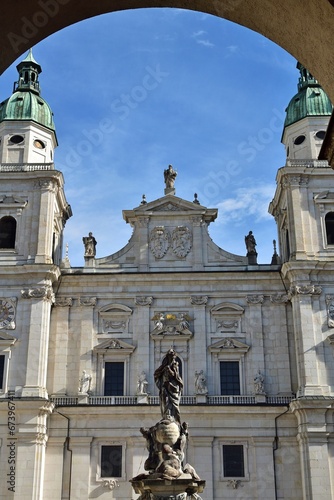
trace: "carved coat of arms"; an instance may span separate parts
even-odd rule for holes
[[[191,249],[192,245],[192,234],[189,228],[185,226],[179,226],[173,230],[172,237],[172,248],[174,253],[177,257],[182,258],[188,254]]]
[[[156,258],[161,259],[166,253],[170,245],[170,236],[167,230],[162,226],[158,226],[151,230],[150,239],[150,248],[153,254]]]

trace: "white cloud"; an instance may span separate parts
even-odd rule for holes
[[[193,33],[192,36],[192,37],[196,37],[195,38],[203,35],[207,33],[205,32],[207,31],[201,30],[198,31]]]
[[[215,45],[208,40],[197,40],[197,43],[200,44],[201,44],[207,47],[214,47]]]
[[[272,198],[276,187],[272,184],[264,184],[259,186],[249,187],[245,187],[237,189],[234,196],[227,199],[218,204],[219,211],[222,217],[221,218],[222,223],[230,222],[232,221],[235,223],[241,222],[250,217],[256,222],[263,220],[271,219],[271,215],[268,214],[268,206]]]
[[[238,51],[239,47],[236,45],[231,45],[227,47],[228,51],[231,53],[236,53]]]

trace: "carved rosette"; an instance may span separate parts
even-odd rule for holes
[[[172,248],[175,255],[180,258],[184,258],[190,252],[192,245],[192,234],[189,228],[185,226],[179,226],[173,230],[172,235]]]
[[[79,300],[79,305],[82,306],[87,307],[91,306],[95,306],[97,302],[97,298],[95,297],[80,297]]]
[[[153,228],[150,234],[150,248],[153,254],[157,259],[161,259],[167,252],[170,246],[170,237],[169,233],[164,226],[158,226]]]
[[[190,299],[191,304],[196,305],[206,305],[208,300],[208,296],[202,296],[198,295],[200,296],[191,296]]]
[[[153,297],[151,296],[146,296],[140,297],[138,296],[137,298],[136,296],[134,301],[136,305],[141,306],[148,306],[152,304],[153,302]]]
[[[251,305],[253,305],[262,304],[264,300],[264,295],[247,295],[246,298],[247,303]]]
[[[54,293],[52,287],[50,286],[43,286],[39,287],[31,288],[26,288],[21,290],[21,297],[24,299],[30,299],[34,298],[38,299],[42,299],[46,301],[51,301],[49,302],[54,303],[55,299]]]

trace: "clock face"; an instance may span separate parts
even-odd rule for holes
[[[4,300],[0,300],[0,328],[14,328],[13,324],[15,316],[15,310],[13,305],[11,302]]]

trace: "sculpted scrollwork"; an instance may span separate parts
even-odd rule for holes
[[[275,304],[280,304],[287,303],[289,300],[289,298],[288,294],[278,294],[274,295],[271,295],[270,297],[270,301]]]
[[[152,304],[153,302],[153,297],[151,296],[145,296],[141,297],[137,296],[139,297],[135,297],[135,304],[139,306],[148,306]]]
[[[170,244],[170,237],[169,233],[164,226],[158,226],[151,230],[150,239],[150,248],[153,254],[157,259],[161,259],[167,252],[169,248]]]
[[[72,306],[73,300],[71,297],[57,297],[55,300],[55,306],[62,307],[67,307]]]
[[[247,303],[252,304],[262,304],[264,300],[264,295],[258,295],[254,294],[256,295],[247,295],[246,298]]]
[[[79,301],[79,305],[82,306],[88,307],[89,306],[95,306],[97,302],[97,298],[95,297],[80,297]]]
[[[43,286],[39,287],[31,288],[26,288],[21,290],[21,297],[25,299],[37,298],[38,299],[43,299],[47,301],[51,301],[53,303],[55,300],[55,298],[53,290],[51,286]]]
[[[292,285],[289,291],[291,296],[292,295],[320,295],[322,291],[322,287],[317,285],[309,284],[311,285]]]
[[[206,305],[208,300],[208,296],[202,296],[198,295],[200,296],[191,296],[190,300],[192,305]]]

